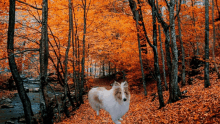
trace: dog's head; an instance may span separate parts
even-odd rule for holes
[[[128,89],[128,85],[127,81],[125,81],[120,84],[120,83],[115,81],[113,85],[113,90],[114,96],[117,102],[119,102],[121,104],[123,102],[131,101],[130,100],[130,94]]]

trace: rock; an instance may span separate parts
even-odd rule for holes
[[[14,108],[14,106],[10,104],[4,104],[0,107],[3,108]]]
[[[10,120],[8,121],[6,121],[5,124],[14,124],[16,123]]]
[[[5,102],[8,103],[12,103],[11,99],[7,98],[6,100],[5,98]]]
[[[3,97],[2,96],[2,100],[5,100],[7,98]]]
[[[35,92],[39,92],[40,88],[34,88],[33,91]]]
[[[26,123],[25,118],[19,118],[18,122],[20,122],[25,123],[25,121]]]
[[[70,92],[71,96],[74,96],[75,94],[75,92]]]
[[[25,91],[28,92],[29,92],[29,91],[28,87],[24,87]]]

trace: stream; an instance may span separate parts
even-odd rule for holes
[[[25,124],[25,122],[20,120],[20,121],[18,120],[22,117],[24,117],[24,115],[23,106],[18,94],[17,92],[14,97],[10,99],[11,101],[7,103],[10,107],[1,107],[0,110],[0,124]],[[23,84],[26,91],[30,91],[28,92],[26,92],[31,102],[32,109],[34,114],[35,114],[39,113],[40,109],[40,98],[39,89],[40,85],[39,82],[27,82]],[[48,91],[48,94],[52,96],[54,94],[50,91]],[[0,103],[1,105],[4,104],[4,100],[3,99]],[[58,94],[60,95],[62,93],[56,93],[58,96]]]

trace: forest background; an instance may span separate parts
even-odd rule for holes
[[[42,91],[48,90],[44,86],[50,82],[48,79],[57,81],[64,89],[65,94],[64,105],[66,101],[66,96],[71,101],[69,85],[75,90],[75,103],[71,103],[73,107],[78,107],[83,103],[83,93],[92,87],[94,79],[109,76],[116,77],[115,80],[127,80],[132,90],[138,90],[138,86],[144,86],[144,95],[147,95],[146,85],[150,85],[149,80],[155,80],[157,84],[160,108],[165,107],[162,91],[167,90],[169,85],[169,103],[175,102],[182,98],[182,96],[179,91],[179,86],[183,86],[187,83],[192,85],[193,77],[204,70],[204,83],[205,87],[210,86],[209,77],[209,71],[215,71],[220,79],[219,71],[220,41],[219,43],[220,19],[219,0],[212,1],[186,0],[175,1],[159,0],[144,1],[126,0],[105,0],[101,1],[95,0],[71,0],[67,1],[59,0],[55,1],[47,0],[42,1],[36,0],[22,1],[18,0],[9,2],[0,0],[0,28],[0,62],[1,77],[2,82],[11,76],[10,60],[11,55],[15,57],[16,71],[21,75],[41,79]],[[10,14],[9,10],[12,2],[16,2],[15,9],[15,25],[14,29],[10,28]],[[9,29],[14,30],[13,43],[12,49],[8,47],[10,39]],[[41,99],[45,101],[46,109],[50,107],[46,97]],[[198,69],[203,63],[206,67]],[[12,74],[16,83],[15,75]],[[48,62],[43,61],[48,58]],[[44,96],[47,92],[42,92]],[[45,118],[49,116],[48,112]],[[65,112],[67,116],[69,112]]]

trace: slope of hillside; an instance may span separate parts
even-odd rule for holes
[[[131,90],[131,99],[130,108],[128,112],[122,117],[123,119],[122,124],[145,124],[149,123],[153,124],[164,123],[220,123],[220,81],[215,74],[210,76],[211,87],[207,88],[204,88],[204,81],[198,79],[194,77],[193,85],[188,85],[181,88],[181,91],[187,90],[188,92],[183,95],[189,96],[174,103],[168,104],[164,107],[162,109],[158,109],[159,105],[158,97],[152,103],[152,98],[155,96],[151,96],[152,93],[156,93],[156,86],[154,84],[150,87],[155,87],[151,92],[148,86],[148,94],[146,98],[142,93],[138,93]],[[79,109],[72,113],[72,116],[69,118],[65,118],[62,122],[56,123],[59,124],[69,123],[84,124],[99,124],[101,123],[106,124],[113,123],[111,119],[109,114],[105,111],[101,110],[99,116],[96,116],[96,112],[91,108],[88,102],[88,97],[89,96],[85,95],[85,104],[81,105]],[[165,90],[163,94],[164,98],[164,101],[167,102],[169,97],[169,92]]]

